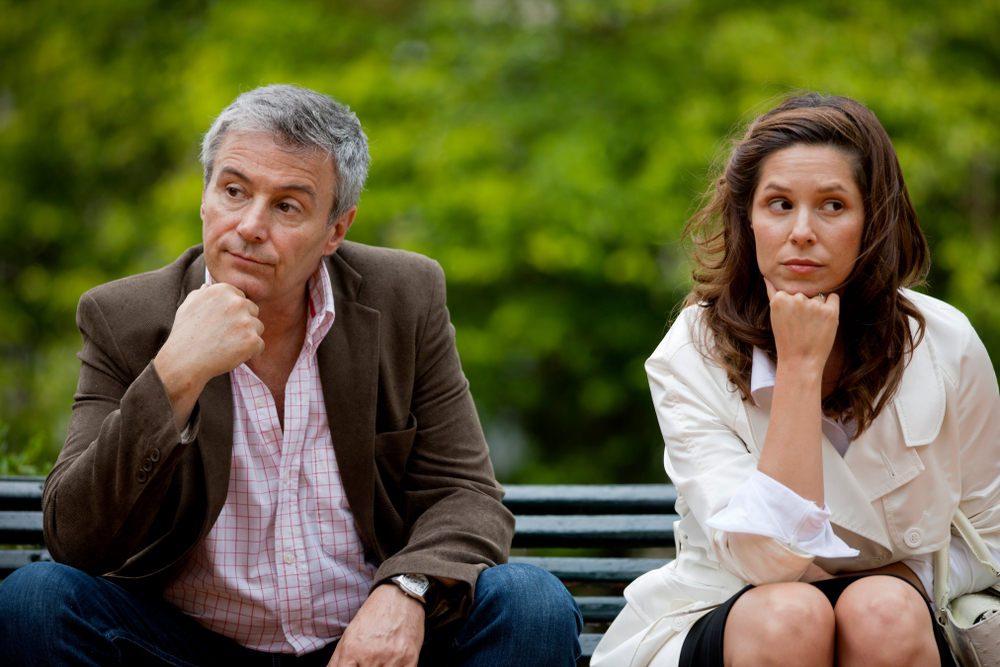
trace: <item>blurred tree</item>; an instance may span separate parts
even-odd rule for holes
[[[0,0],[0,196],[13,205],[0,214],[0,411],[14,453],[30,445],[53,459],[65,433],[78,365],[71,356],[80,345],[72,318],[79,294],[95,284],[167,263],[199,238],[197,140],[215,115],[240,91],[263,83],[293,82],[334,95],[357,111],[371,140],[374,165],[351,239],[423,252],[441,262],[449,278],[449,302],[461,352],[502,481],[568,482],[661,481],[661,445],[642,367],[687,289],[687,269],[678,234],[733,126],[766,108],[789,89],[808,88],[860,97],[880,116],[896,146],[936,258],[929,291],[967,312],[996,360],[1000,361],[1000,241],[996,236],[1000,109],[1000,5],[984,0],[939,9],[936,2],[772,2],[760,7],[728,0],[456,0],[281,3],[269,0],[195,2]]]

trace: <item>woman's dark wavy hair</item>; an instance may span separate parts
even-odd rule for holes
[[[876,116],[863,104],[845,97],[806,93],[794,95],[751,123],[742,139],[736,141],[723,170],[704,197],[708,202],[688,222],[683,236],[693,241],[694,285],[684,305],[702,307],[707,328],[704,352],[722,366],[745,400],[749,399],[753,346],[761,347],[776,361],[766,290],[757,262],[755,240],[750,224],[751,206],[764,161],[778,151],[796,145],[830,146],[845,152],[853,161],[855,182],[863,196],[865,220],[860,255],[845,285],[841,302],[840,325],[845,347],[844,367],[836,388],[823,402],[823,413],[855,425],[858,434],[866,430],[897,391],[909,354],[923,337],[925,319],[900,288],[922,283],[929,267],[929,251],[907,191],[894,148]]]

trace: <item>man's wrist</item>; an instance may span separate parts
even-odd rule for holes
[[[397,586],[408,596],[417,600],[423,604],[426,605],[430,596],[431,588],[431,581],[426,575],[420,574],[401,574],[391,578],[390,581]]]

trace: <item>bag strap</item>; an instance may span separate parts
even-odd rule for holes
[[[948,543],[933,554],[933,594],[939,623],[944,623],[950,592],[950,538]],[[994,576],[1000,578],[1000,570],[988,547],[965,514],[960,508],[956,508],[952,521],[952,525],[969,546],[973,554],[980,563],[990,569]]]

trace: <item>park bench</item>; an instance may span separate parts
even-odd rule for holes
[[[639,575],[668,563],[667,550],[673,547],[675,488],[669,484],[654,485],[507,485],[504,503],[518,518],[510,561],[534,564],[553,573],[563,581],[576,598],[587,626],[580,639],[585,653],[579,664],[587,665],[604,627],[613,620],[624,605],[622,589]],[[41,496],[44,477],[0,477],[0,579],[28,563],[50,559],[42,544]],[[630,557],[636,554],[655,554],[661,557]]]

